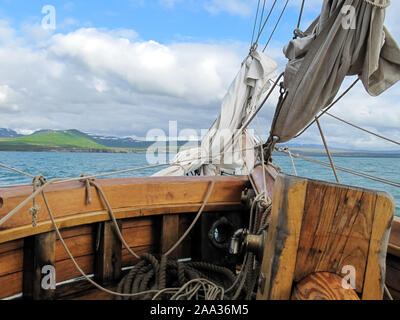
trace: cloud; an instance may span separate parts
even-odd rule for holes
[[[112,30],[89,28],[83,28],[69,33],[52,35],[39,47],[27,43],[16,45],[12,43],[0,47],[0,110],[1,114],[0,127],[8,127],[21,130],[33,130],[43,128],[66,129],[71,128],[107,134],[146,136],[147,130],[154,128],[168,129],[168,120],[178,120],[183,127],[203,129],[210,126],[218,113],[219,103],[239,67],[243,57],[239,44],[176,43],[165,45],[152,41],[142,41],[133,30],[118,29]]]
[[[45,128],[60,129],[74,128],[88,132],[113,135],[145,137],[149,129],[162,128],[168,135],[168,121],[178,121],[179,130],[190,128],[199,130],[209,128],[219,113],[220,103],[248,51],[248,44],[239,42],[198,43],[188,41],[165,44],[154,41],[145,41],[132,29],[105,29],[84,27],[74,31],[61,33],[47,33],[33,25],[26,25],[17,32],[5,21],[0,21],[0,127],[7,127],[24,132]],[[400,109],[398,105],[400,90],[398,84],[377,98],[369,97],[362,86],[358,86],[331,111],[338,116],[386,136],[400,140]],[[321,121],[330,146],[351,147],[362,149],[391,149],[390,145],[326,116]],[[262,135],[268,133],[278,97],[275,93],[253,125]],[[208,1],[218,10],[237,12],[238,1]],[[318,132],[315,127],[294,142],[322,144]],[[399,13],[388,10],[387,25],[396,39],[400,39],[396,26]],[[282,59],[282,48],[271,45],[267,52],[279,61],[281,71],[286,61]]]
[[[232,76],[240,61],[238,56],[229,52],[226,48],[216,45],[210,45],[191,43],[163,45],[154,41],[131,41],[125,38],[117,37],[115,32],[104,32],[91,28],[89,29],[80,29],[66,35],[58,34],[53,37],[48,50],[56,60],[61,60],[72,67],[81,66],[88,75],[103,79],[104,81],[122,85],[125,89],[136,93],[158,95],[182,100],[194,104],[202,105],[215,102],[223,96],[227,83],[227,75]]]

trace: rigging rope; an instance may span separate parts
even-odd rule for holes
[[[258,3],[256,13],[253,29],[251,41],[251,46],[249,47],[253,47],[253,43],[254,39],[256,26],[258,19],[258,15],[259,11],[260,3],[261,0],[258,0]]]
[[[261,31],[261,26],[264,16],[266,1],[267,0],[264,0],[263,3],[263,7],[261,13],[260,21],[258,31],[258,35]]]
[[[265,51],[269,44],[282,18],[285,12],[287,6],[289,2],[289,0],[286,0],[286,2],[277,21],[272,32],[271,33],[269,38],[265,46],[262,51],[265,52]]]
[[[291,160],[292,165],[295,176],[298,176],[297,170],[295,164],[292,154],[289,150],[288,153],[288,154]]]
[[[383,136],[376,133],[363,128],[347,121],[340,118],[328,112],[326,112],[326,114],[335,119],[342,122],[355,128],[382,139],[395,144],[400,145],[400,142]]]
[[[393,181],[377,177],[361,172],[337,166],[336,165],[336,169],[341,171],[362,177],[382,183],[396,187],[400,187],[400,182]],[[311,162],[327,167],[331,167],[329,163],[327,163],[306,157],[299,154],[296,154],[292,152],[292,156],[299,159],[306,161]],[[276,147],[275,146],[275,150],[278,152],[288,154],[288,148]]]
[[[274,0],[274,2],[268,14],[268,15],[265,20],[262,27],[259,31],[258,35],[256,39],[255,44],[257,44],[264,29],[274,9],[277,2],[277,0]]]
[[[312,121],[299,133],[293,138],[297,138],[301,136],[310,126],[316,122],[316,119],[319,119],[323,115],[341,100],[353,87],[357,84],[360,79],[361,78],[357,78],[339,97],[326,108]]]
[[[329,159],[331,167],[335,177],[337,183],[340,184],[340,181],[337,173],[336,170],[332,157],[327,144],[322,128],[318,119],[316,119],[316,123],[317,123],[320,134],[325,148],[325,150]]]
[[[24,175],[33,179],[34,177],[35,179],[35,176],[22,171],[6,165],[2,164],[0,164],[0,167],[2,167],[6,169],[8,169],[15,172],[20,174],[23,175]]]
[[[305,0],[302,0],[301,10],[300,11],[298,20],[297,29],[300,29],[302,17],[303,16],[303,12],[305,3]]]

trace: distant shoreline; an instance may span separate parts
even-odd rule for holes
[[[69,149],[65,148],[55,149],[54,148],[48,149],[44,149],[39,150],[15,149],[0,150],[0,152],[31,152],[44,153],[48,152],[55,153],[93,153],[126,154],[145,154],[148,150],[136,149],[138,150],[128,149],[113,149],[109,148],[105,149]],[[363,158],[400,158],[400,153],[375,152],[353,151],[331,151],[332,156],[336,157]],[[305,149],[296,148],[291,150],[293,154],[298,154],[304,156],[322,157],[326,157],[325,150],[314,150],[312,151]],[[274,152],[273,155],[274,157],[281,156],[288,156],[278,152]],[[160,154],[169,153],[166,151],[159,151]]]

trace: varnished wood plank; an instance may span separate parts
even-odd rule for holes
[[[139,227],[150,226],[154,225],[154,218],[152,217],[147,217],[143,218],[127,219],[125,219],[123,225],[123,229],[135,228]]]
[[[317,273],[314,273],[308,276],[295,286],[292,296],[292,300],[360,300],[356,292],[352,289],[345,289],[342,284],[342,278],[334,274],[326,272],[321,272]]]
[[[261,285],[257,298],[262,299],[288,299],[293,281],[299,281],[312,273],[321,272],[327,272],[339,275],[343,272],[347,275],[343,267],[351,267],[355,269],[356,290],[361,293],[363,299],[381,299],[382,295],[384,276],[384,263],[394,209],[394,204],[391,197],[386,193],[290,176],[280,175],[277,180],[274,190],[272,209],[272,217],[267,237],[260,277]],[[299,193],[297,198],[292,193],[293,185],[301,181],[306,185],[307,192]],[[291,216],[298,210],[297,220]],[[291,201],[296,204],[296,208],[289,206]]]
[[[90,235],[94,232],[93,231],[92,226],[88,225],[83,225],[85,226],[79,226],[67,229],[61,230],[61,234],[64,240],[65,239],[72,238],[77,236]]]
[[[369,242],[372,226],[376,195],[333,185],[309,182],[305,210],[295,275],[295,280],[298,281],[312,272],[326,271],[339,274],[344,266],[349,265],[355,268],[357,276],[356,281],[357,292],[361,292],[363,283],[365,268],[365,262],[368,254]]]
[[[76,269],[73,263],[70,259],[59,261],[55,263],[56,274],[57,278],[57,283],[72,279],[77,278],[82,276],[80,272]],[[94,259],[93,254],[88,256],[83,256],[74,258],[78,264],[85,274],[90,275],[94,273],[93,267]]]
[[[2,299],[18,294],[22,292],[23,282],[23,275],[22,271],[0,277],[0,299]]]
[[[191,204],[202,203],[213,177],[151,177],[147,178],[105,179],[97,180],[114,209],[123,208],[135,208],[150,207],[156,209],[161,206]],[[86,190],[83,183],[78,182],[49,186],[46,190],[46,195],[56,219],[81,213],[86,213],[104,210],[104,205],[92,186],[92,204],[86,204]],[[248,182],[247,177],[239,176],[221,176],[216,178],[215,187],[209,199],[211,203],[240,201],[242,189]],[[29,187],[0,190],[3,205],[0,209],[0,217],[4,216],[22,202],[33,190]],[[31,224],[31,219],[28,213],[32,203],[28,203],[21,211],[0,227],[4,229],[13,228]],[[38,223],[48,221],[49,217],[44,205],[42,197],[38,196],[36,200],[41,209],[38,215]]]
[[[371,237],[366,270],[366,275],[365,273],[366,280],[364,284],[362,299],[365,300],[378,300],[382,299],[383,295],[385,279],[385,268],[387,248],[387,244],[388,244],[392,220],[394,216],[395,206],[394,199],[390,196],[380,192],[377,199],[375,211],[376,211]]]
[[[161,253],[165,253],[178,241],[179,237],[179,215],[174,214],[176,215],[164,215],[162,218],[161,241]],[[171,257],[178,257],[179,253],[176,251],[172,253]],[[179,247],[178,249],[175,250],[179,250]]]
[[[174,205],[134,208],[123,208],[114,210],[115,217],[118,219],[123,219],[139,217],[160,215],[174,213],[194,213],[198,211],[201,206],[199,202],[198,204],[190,204]],[[54,229],[51,221],[44,221],[46,222],[41,222],[34,228],[30,225],[13,228],[0,231],[0,244],[34,235],[51,231]],[[108,212],[104,210],[102,211],[73,215],[56,219],[57,226],[61,229],[68,228],[101,222],[110,220]],[[233,211],[241,210],[243,208],[241,202],[236,202],[209,203],[204,207],[204,212]]]
[[[23,293],[24,299],[43,300],[48,300],[53,298],[55,290],[55,288],[43,288],[42,281],[45,275],[46,274],[42,274],[43,268],[47,266],[55,267],[55,250],[56,232],[51,232],[35,236],[25,239],[24,247],[23,274]]]
[[[279,175],[275,183],[273,196],[272,217],[271,223],[266,238],[263,262],[261,268],[262,279],[264,278],[265,282],[258,291],[257,299],[262,300],[270,299],[273,300],[289,300],[291,295],[291,291],[294,274],[302,220],[307,183],[304,179],[296,178]],[[285,214],[278,214],[281,212]]]
[[[23,249],[17,249],[19,250],[14,250],[6,252],[7,253],[0,254],[0,276],[6,275],[17,272],[23,270]]]
[[[75,257],[90,255],[94,253],[94,240],[92,234],[84,234],[82,235],[73,237],[65,238],[64,239],[65,242],[72,255]],[[69,259],[69,257],[64,248],[64,247],[59,239],[57,239],[56,244],[56,261],[60,261],[64,260]]]
[[[122,234],[127,244],[131,247],[137,247],[147,245],[154,244],[156,240],[155,228],[154,227],[150,225],[151,226],[142,226],[134,228],[124,229],[122,230]]]
[[[24,240],[22,239],[18,240],[12,241],[6,243],[0,244],[0,254],[15,250],[21,249],[23,248]]]
[[[98,247],[96,246],[94,265],[95,279],[102,284],[107,284],[120,278],[122,262],[122,243],[116,232],[114,222],[104,222],[99,225],[97,236],[99,239]],[[118,227],[120,231],[122,227],[122,221],[118,221]]]

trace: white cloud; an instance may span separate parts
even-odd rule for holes
[[[239,57],[220,46],[199,44],[173,44],[168,46],[160,44],[154,41],[142,41],[132,42],[127,39],[114,37],[113,34],[102,32],[96,29],[81,29],[66,35],[59,34],[54,36],[48,50],[57,59],[74,66],[78,64],[87,69],[84,71],[99,78],[111,78],[113,82],[117,81],[128,89],[143,94],[154,94],[176,98],[194,104],[206,104],[214,102],[224,94],[227,84],[227,75],[232,76],[240,61]]]
[[[166,128],[169,120],[178,120],[184,127],[205,128],[211,125],[218,111],[219,102],[237,71],[243,58],[237,44],[220,44],[178,43],[165,45],[152,41],[143,41],[136,38],[137,34],[131,30],[102,30],[91,28],[85,28],[66,34],[56,34],[49,37],[40,47],[29,45],[11,43],[0,47],[0,97],[1,111],[0,126],[23,130],[34,130],[38,128],[49,128],[62,129],[75,128],[86,131],[115,134],[145,136],[148,129],[155,128]]]
[[[40,30],[33,26],[26,25],[22,30],[25,34],[23,41],[17,38],[15,30],[4,21],[0,21],[0,126],[27,132],[40,128],[66,129],[75,128],[87,132],[145,137],[147,131],[153,128],[167,129],[169,121],[178,121],[179,128],[207,129],[218,115],[220,102],[247,52],[248,43],[220,43],[210,44],[187,42],[167,44],[141,40],[134,30],[124,29],[111,30],[91,28],[84,28],[64,34],[40,34]],[[360,84],[340,103],[331,112],[348,120],[394,139],[400,140],[400,110],[398,106],[400,92],[399,84],[377,98],[369,97]],[[390,149],[391,145],[380,141],[326,116],[322,122],[330,146],[349,146],[362,149],[375,148]],[[258,131],[268,134],[277,99],[276,94],[261,113]],[[322,144],[318,133],[314,127],[297,142]],[[400,34],[395,30],[398,13],[391,11],[388,15],[387,24],[395,37],[400,40]],[[275,58],[282,57],[281,48],[270,46],[268,52]],[[226,2],[224,8],[220,1],[220,9],[236,11]],[[281,70],[285,61],[279,59]]]

